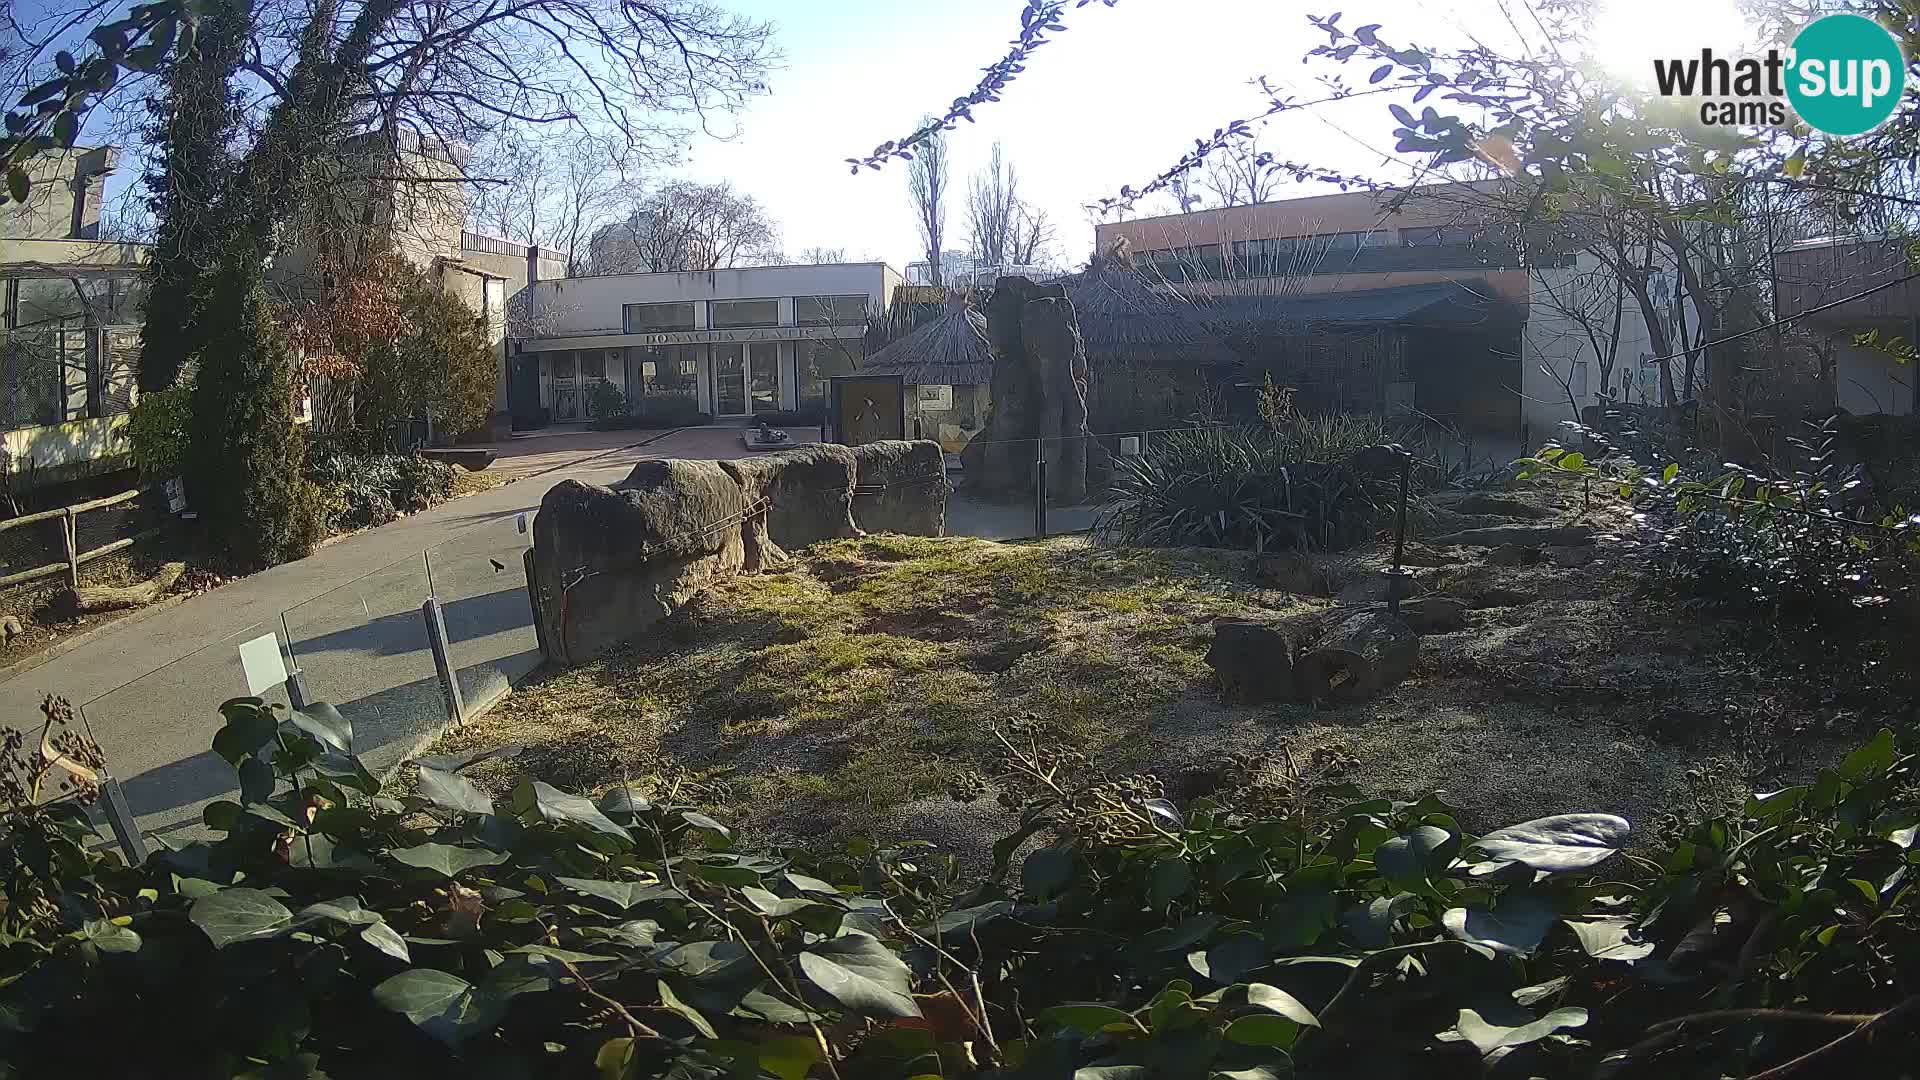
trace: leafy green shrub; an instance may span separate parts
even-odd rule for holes
[[[164,481],[180,475],[186,452],[192,405],[192,386],[184,386],[142,395],[128,416],[128,435],[132,460],[144,479],[151,481]]]
[[[712,422],[712,417],[699,411],[697,401],[692,396],[675,394],[640,397],[629,402],[627,413],[593,421],[589,427],[598,430],[635,429],[663,429],[704,425]]]
[[[627,408],[626,396],[619,387],[606,380],[597,380],[590,389],[587,398],[588,415],[595,420],[625,415]]]
[[[1912,901],[1920,764],[1887,730],[1814,779],[1666,830],[1646,855],[1621,859],[1628,823],[1599,813],[1548,817],[1476,837],[1439,797],[1390,802],[1291,771],[1276,787],[1253,781],[1253,760],[1229,761],[1220,795],[1175,807],[1149,776],[1102,780],[1030,722],[1001,731],[1009,768],[993,781],[1021,819],[985,877],[963,893],[953,863],[919,845],[813,857],[741,852],[722,822],[623,786],[592,802],[528,779],[495,800],[460,774],[483,755],[420,760],[417,793],[395,797],[353,755],[353,725],[324,703],[299,714],[245,698],[226,703],[212,749],[237,771],[239,794],[204,809],[213,840],[172,844],[131,870],[91,840],[82,791],[53,804],[31,797],[51,767],[16,735],[0,750],[1,844],[0,1061],[18,1077],[68,1076],[79,1044],[112,1076],[504,1076],[961,1078],[1481,1076],[1485,1073],[1564,1080],[1605,1072],[1690,1080],[1749,1075],[1812,1051],[1805,1075],[1890,1075],[1912,1049],[1907,1030],[1887,1022],[1883,1039],[1842,1038],[1910,997],[1920,938]],[[48,702],[54,743],[84,763],[99,757]]]
[[[358,528],[388,523],[402,514],[418,512],[452,497],[456,466],[411,454],[356,454],[334,453],[310,456],[306,476],[339,499],[337,514],[329,523],[338,528]]]
[[[1315,422],[1287,432],[1258,428],[1207,428],[1154,434],[1140,457],[1117,457],[1101,521],[1102,530],[1126,543],[1241,548],[1259,551],[1299,548],[1338,548],[1366,537],[1382,510],[1391,506],[1396,491],[1390,481],[1361,475],[1341,456],[1361,426]]]

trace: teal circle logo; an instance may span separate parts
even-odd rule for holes
[[[1837,137],[1868,133],[1889,118],[1897,106],[1905,86],[1906,65],[1897,41],[1887,30],[1869,18],[1852,14],[1833,14],[1819,19],[1806,26],[1793,41],[1786,94],[1801,119],[1814,129]]]

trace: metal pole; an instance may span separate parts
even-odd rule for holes
[[[450,663],[447,636],[441,608],[436,598],[430,596],[421,607],[437,675],[440,681],[450,723],[457,726],[464,720],[464,707],[455,672]]]
[[[1044,440],[1037,439],[1034,465],[1035,487],[1035,518],[1036,536],[1043,538],[1047,536],[1047,510],[1046,503],[1047,481],[1047,463],[1044,451]]]
[[[118,780],[110,774],[104,774],[100,786],[103,806],[111,829],[129,864],[134,867],[142,864],[147,856],[147,850],[136,821]]]
[[[1397,614],[1400,608],[1400,602],[1407,590],[1407,576],[1402,566],[1407,528],[1407,508],[1409,495],[1412,455],[1403,450],[1399,450],[1400,466],[1399,485],[1396,515],[1396,534],[1391,568],[1388,572],[1387,607],[1389,612]]]

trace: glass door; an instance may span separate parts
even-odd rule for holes
[[[780,407],[778,344],[774,342],[762,342],[749,345],[749,380],[754,414],[778,411]]]
[[[572,352],[557,352],[552,355],[551,367],[552,381],[552,418],[554,422],[576,421],[582,418],[582,404],[577,380],[576,354]]]
[[[714,344],[713,349],[713,368],[715,416],[740,416],[747,415],[746,374],[742,344]]]

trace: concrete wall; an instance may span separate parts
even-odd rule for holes
[[[884,312],[893,288],[901,282],[899,275],[882,263],[861,263],[747,268],[710,271],[612,275],[539,282],[534,286],[528,305],[533,331],[524,335],[527,347],[566,348],[566,342],[540,342],[534,339],[593,334],[621,334],[624,330],[623,308],[628,304],[726,299],[790,298],[797,296],[866,294],[871,312]],[[792,325],[791,302],[782,305],[782,324]],[[698,317],[704,317],[704,309],[696,309]]]
[[[1895,362],[1885,351],[1853,346],[1851,333],[1846,333],[1835,342],[1835,403],[1840,409],[1859,415],[1878,413],[1905,415],[1920,413],[1920,406],[1916,405],[1915,384],[1920,374],[1912,364],[1902,365]],[[1904,332],[1899,329],[1883,331],[1883,337]]]
[[[92,239],[98,236],[101,200],[105,177],[117,163],[118,149],[114,147],[54,149],[35,156],[26,165],[33,184],[26,203],[9,202],[0,208],[0,237],[19,239]]]
[[[3,433],[4,449],[9,470],[24,475],[30,467],[35,485],[66,482],[129,467],[130,444],[127,436],[128,415],[121,414],[108,417],[76,420],[58,424],[17,429]]]

